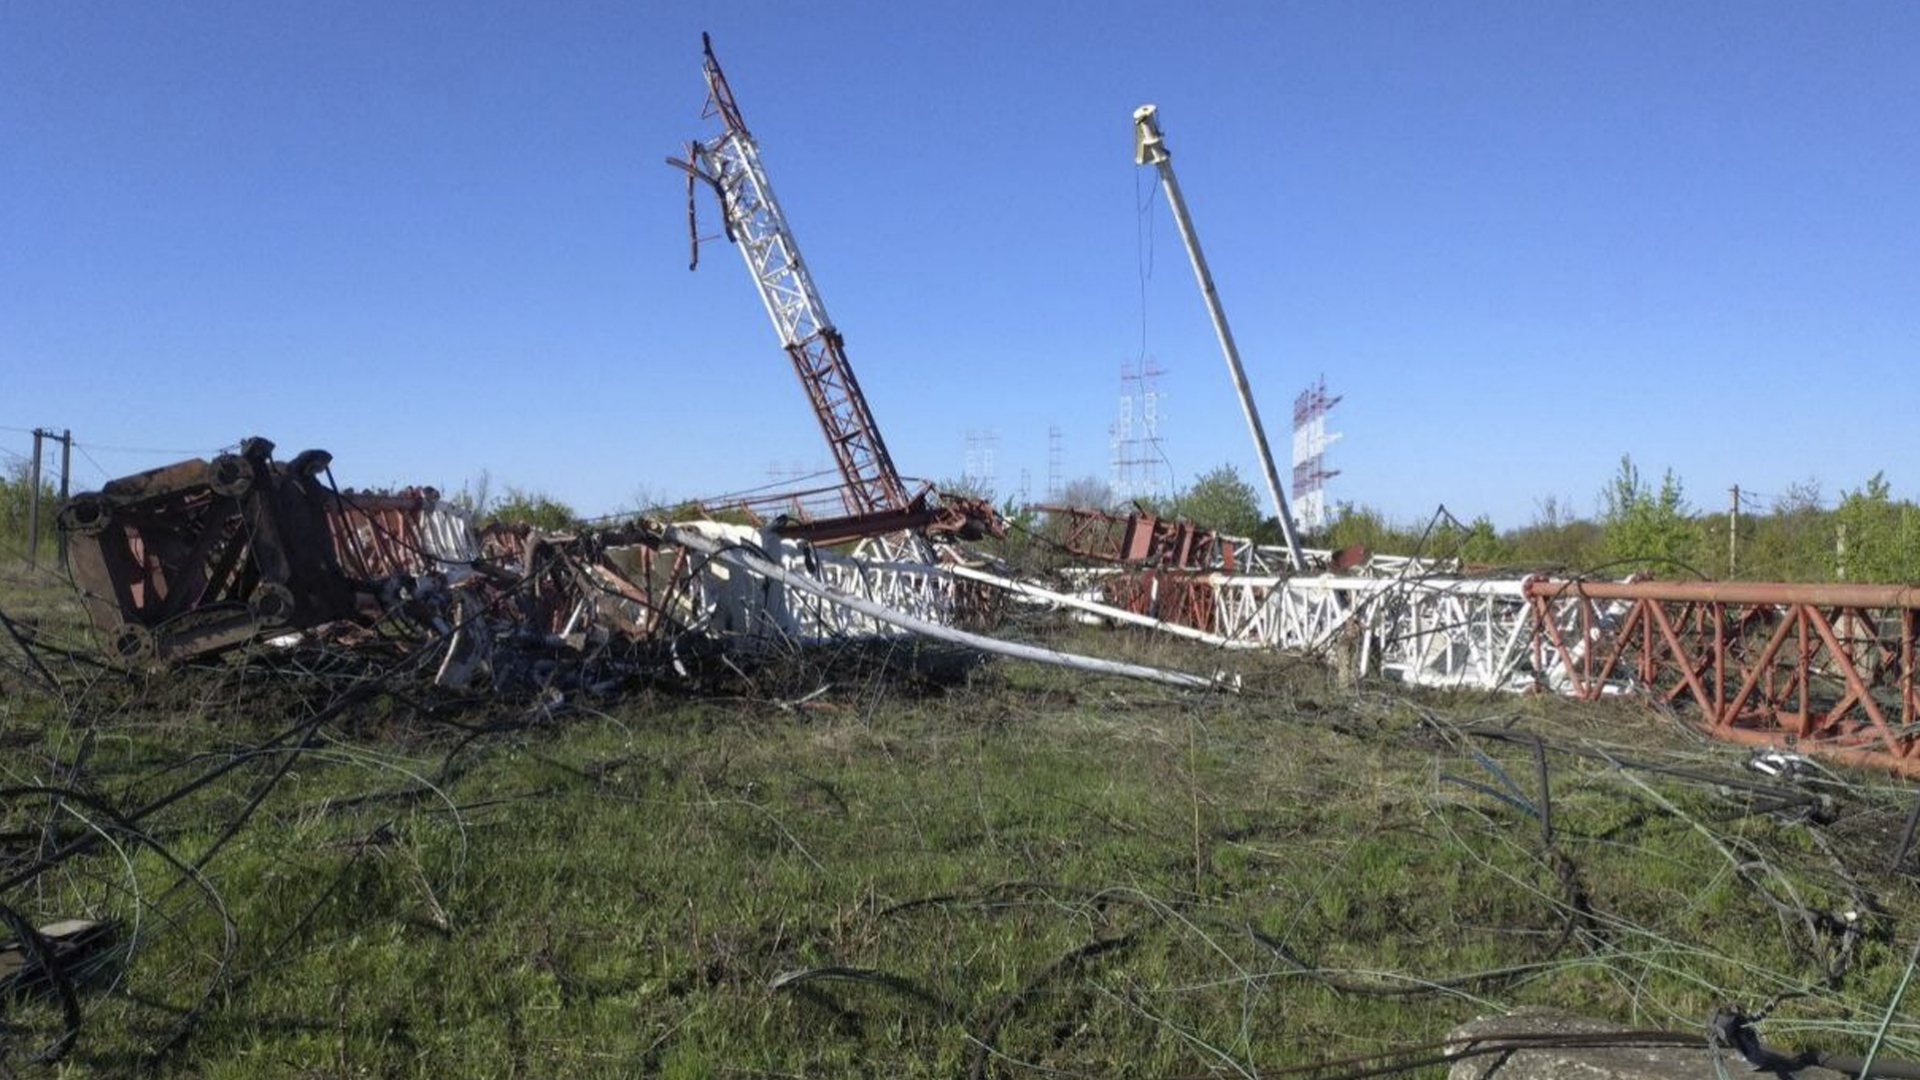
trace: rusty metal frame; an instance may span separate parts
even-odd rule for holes
[[[1625,582],[1344,575],[1277,576],[1177,570],[1148,565],[1093,574],[1090,581],[1113,607],[1185,627],[1279,649],[1356,648],[1357,671],[1386,673],[1423,684],[1556,693],[1589,701],[1624,692],[1691,713],[1709,734],[1735,742],[1791,748],[1920,776],[1920,697],[1915,668],[1920,645],[1920,587],[1901,585],[1631,581]],[[1068,539],[1112,557],[1178,553],[1139,516],[1130,521],[1096,513],[1080,515],[1086,528]]]
[[[250,437],[235,454],[186,461],[109,482],[100,491],[76,496],[63,507],[59,523],[69,538],[71,571],[93,623],[111,635],[113,654],[124,662],[135,663],[194,655],[233,645],[268,630],[299,629],[351,616],[356,608],[354,591],[327,538],[327,490],[318,477],[331,460],[324,451],[307,451],[285,465],[272,460],[273,443]]]
[[[1920,695],[1916,695],[1914,664],[1920,615],[1920,589],[1902,585],[1668,582],[1562,582],[1539,580],[1527,584],[1538,636],[1565,657],[1568,643],[1551,611],[1556,604],[1578,606],[1582,661],[1566,670],[1570,695],[1590,699],[1625,685],[1661,703],[1693,705],[1709,733],[1736,742],[1790,746],[1920,776]],[[1595,619],[1596,603],[1629,603],[1623,619]]]
[[[1195,571],[1244,569],[1248,545],[1181,519],[1163,517],[1141,510],[1123,516],[1095,509],[1042,504],[1034,507],[1062,527],[1060,546],[1069,551],[1106,562],[1137,564],[1161,569]]]

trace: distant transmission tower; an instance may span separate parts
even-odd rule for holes
[[[770,461],[766,470],[766,474],[770,483],[782,484],[800,481],[810,475],[807,469],[799,462],[795,461],[785,466],[776,461]]]
[[[1327,509],[1324,489],[1325,481],[1340,474],[1325,467],[1324,452],[1341,435],[1326,431],[1326,413],[1342,399],[1328,395],[1322,376],[1297,397],[1294,403],[1292,509],[1298,525],[1304,530],[1319,530],[1327,525]]]
[[[1137,369],[1128,361],[1121,361],[1119,407],[1116,422],[1110,430],[1111,466],[1110,487],[1115,498],[1122,502],[1140,498],[1156,498],[1171,491],[1171,475],[1159,426],[1161,393],[1156,379],[1165,373],[1150,356]]]
[[[1142,363],[1137,375],[1141,408],[1141,423],[1136,472],[1137,495],[1150,499],[1157,499],[1171,493],[1172,477],[1160,430],[1160,402],[1164,396],[1158,385],[1158,377],[1165,373],[1149,355]]]
[[[983,431],[968,429],[965,434],[965,450],[963,480],[970,489],[987,494],[993,493],[995,480],[995,462],[999,438],[998,429],[990,429]]]
[[[1050,503],[1058,503],[1063,496],[1064,488],[1063,474],[1064,466],[1063,438],[1061,430],[1056,424],[1048,429],[1048,459],[1047,498]]]
[[[1117,418],[1110,428],[1110,468],[1109,487],[1111,495],[1115,500],[1123,502],[1132,497],[1133,482],[1132,463],[1137,455],[1132,431],[1133,403],[1131,396],[1131,364],[1123,360],[1120,366],[1121,389]]]

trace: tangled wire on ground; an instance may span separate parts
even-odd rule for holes
[[[1362,1078],[1541,1045],[1706,1045],[1705,1017],[1674,1012],[1655,982],[1685,980],[1782,1038],[1873,1035],[1883,1007],[1857,979],[1863,947],[1885,953],[1911,903],[1904,790],[1892,783],[1797,762],[1794,776],[1765,777],[1730,764],[1727,749],[1662,740],[1650,745],[1524,724],[1522,712],[1464,722],[1443,701],[1366,688],[1335,710],[1306,710],[1284,687],[1255,684],[1233,707],[1331,731],[1356,758],[1415,747],[1434,764],[1427,785],[1397,794],[1421,841],[1512,896],[1496,913],[1519,944],[1482,969],[1443,972],[1369,960],[1369,941],[1332,936],[1310,947],[1305,922],[1329,922],[1373,853],[1358,835],[1329,857],[1289,919],[1277,922],[1249,905],[1250,884],[1203,858],[1197,781],[1191,870],[1116,883],[1013,879],[867,905],[856,930],[783,926],[768,962],[797,960],[794,942],[874,941],[876,956],[784,967],[763,985],[853,1027],[858,1014],[833,994],[835,984],[868,985],[967,1033],[966,1073],[974,1078],[1051,1067],[1028,1055],[1090,1024],[1135,1023],[1187,1047],[1206,1074]],[[0,1076],[80,1053],[86,1024],[110,1024],[140,1051],[95,1064],[106,1072],[173,1061],[211,1011],[272,971],[321,907],[361,888],[369,860],[411,860],[427,922],[445,933],[458,916],[463,845],[482,802],[460,802],[454,788],[491,745],[533,753],[566,715],[606,717],[601,700],[537,687],[507,698],[434,688],[426,670],[438,642],[376,637],[361,643],[252,648],[169,679],[133,677],[95,662],[90,644],[52,619],[8,619],[6,756],[0,786],[0,918],[17,962],[0,968]],[[1609,987],[1651,1026],[1609,1036],[1506,1036],[1466,1046],[1427,1040],[1276,1069],[1257,1067],[1249,1021],[1275,987],[1304,981],[1341,1000],[1428,998],[1496,1008],[1551,980],[1578,977]],[[1692,834],[1722,865],[1713,875],[1769,915],[1785,967],[1716,951],[1681,935],[1663,913],[1629,907],[1593,879],[1649,820]],[[893,640],[761,653],[751,664],[716,650],[699,667],[696,694],[797,717],[833,694],[870,714],[902,678],[966,679],[970,667]],[[923,918],[1044,912],[1076,929],[1080,939],[996,994],[954,984],[950,969],[895,970]],[[288,830],[281,918],[268,934],[237,916],[211,870],[240,836],[268,828]],[[1237,987],[1240,1016],[1216,1037],[1180,1011],[1179,993],[1200,984]],[[422,814],[452,825],[457,851],[437,877],[410,846],[409,824]],[[288,803],[281,798],[322,765],[399,779]],[[326,814],[339,858],[318,874],[295,851],[305,817]],[[1260,859],[1260,833],[1294,826],[1252,817],[1207,842]],[[158,752],[183,715],[203,718],[225,736],[178,754]],[[1207,697],[1167,694],[1141,706],[1185,719],[1193,741]],[[1920,1055],[1920,1025],[1900,1018],[1875,1040],[1891,1054]],[[675,693],[673,680],[635,676],[615,694]],[[1121,966],[1149,953],[1171,973],[1160,985]],[[822,875],[825,860],[770,814],[775,829]],[[1013,631],[1032,638],[1059,630],[1041,616],[1022,616]],[[1798,835],[1804,848],[1762,842]]]

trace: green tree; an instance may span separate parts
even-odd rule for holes
[[[984,478],[964,476],[952,477],[937,481],[934,486],[938,492],[964,498],[985,500],[990,503],[995,501],[996,493],[984,483]]]
[[[1336,552],[1357,544],[1376,554],[1411,555],[1419,553],[1423,530],[1410,530],[1393,523],[1377,508],[1349,503],[1336,504],[1331,522],[1319,532],[1308,539],[1309,546],[1322,547]],[[1426,552],[1431,553],[1430,542]]]
[[[1464,529],[1454,528],[1451,543],[1430,545],[1435,556],[1456,558],[1465,564],[1481,566],[1497,566],[1512,563],[1515,556],[1514,545],[1498,533],[1489,517],[1483,514],[1477,517]]]
[[[22,460],[13,464],[8,475],[0,475],[0,540],[10,548],[25,552],[31,494],[33,489],[28,461]],[[56,488],[43,471],[40,484],[39,525],[43,553],[55,534],[57,517],[61,508]]]
[[[1819,581],[1831,579],[1834,571],[1834,526],[1831,513],[1823,508],[1823,496],[1817,479],[1791,483],[1765,514],[1748,509],[1743,514],[1739,530],[1737,576],[1749,580],[1780,581]]]
[[[1548,496],[1536,501],[1534,515],[1530,523],[1509,533],[1507,538],[1513,547],[1512,562],[1530,567],[1579,569],[1597,563],[1601,529],[1595,522],[1576,516],[1570,509],[1571,499]]]
[[[1252,538],[1262,530],[1263,519],[1254,489],[1231,465],[1223,465],[1197,477],[1194,483],[1172,501],[1171,510],[1178,516],[1184,517],[1201,526],[1226,535]]]
[[[1636,571],[1671,576],[1698,565],[1702,537],[1685,500],[1681,482],[1670,469],[1665,472],[1657,490],[1644,480],[1629,455],[1622,455],[1619,471],[1602,493],[1603,506],[1601,551],[1602,565],[1610,572]]]
[[[459,492],[453,494],[449,500],[452,504],[465,510],[477,521],[486,519],[493,505],[491,472],[483,467],[476,477],[467,478]]]
[[[1920,582],[1920,508],[1908,501],[1894,501],[1884,473],[1877,472],[1860,491],[1843,491],[1843,498],[1833,514],[1833,524],[1844,543],[1836,543],[1835,568],[1837,575],[1849,581],[1878,582]]]
[[[579,519],[573,508],[544,492],[532,491],[509,485],[505,490],[505,495],[493,505],[488,516],[491,521],[510,524],[526,524],[542,530],[561,531],[577,527]]]

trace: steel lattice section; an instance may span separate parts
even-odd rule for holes
[[[728,84],[709,46],[704,61],[711,111],[721,117],[725,130],[716,138],[693,146],[693,166],[713,184],[720,198],[730,237],[736,242],[774,327],[808,396],[845,483],[842,493],[849,516],[903,510],[910,501],[845,353],[843,338],[832,324],[767,177],[755,142],[744,124]]]

